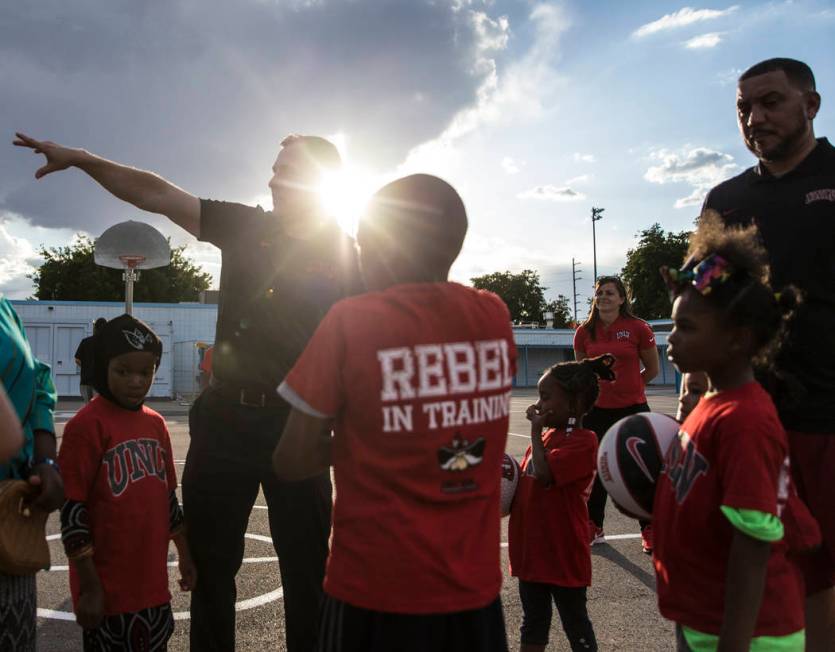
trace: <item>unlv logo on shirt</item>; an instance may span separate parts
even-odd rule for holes
[[[616,334],[616,340],[618,341],[625,340],[629,340],[631,333],[629,330],[619,330]]]
[[[665,463],[665,469],[674,489],[676,500],[679,504],[683,503],[699,476],[707,473],[710,467],[708,460],[697,450],[693,442],[685,432],[680,431],[678,435],[678,441],[673,441],[669,449]]]
[[[125,491],[129,483],[135,482],[146,477],[156,477],[165,484],[166,480],[165,453],[156,439],[136,439],[123,442],[108,450],[103,456],[103,460],[106,467],[108,480],[113,496],[118,497]]]

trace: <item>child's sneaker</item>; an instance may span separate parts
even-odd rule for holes
[[[598,527],[594,522],[590,520],[589,525],[590,545],[595,545],[602,544],[606,543],[604,531],[602,527]]]
[[[646,554],[651,555],[653,551],[653,539],[652,524],[644,526],[641,531],[641,539],[642,551]]]

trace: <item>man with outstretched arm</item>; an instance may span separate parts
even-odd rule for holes
[[[36,179],[73,166],[85,172],[113,195],[144,210],[162,214],[199,239],[216,245],[223,252],[212,384],[196,399],[189,416],[191,441],[183,476],[183,503],[192,554],[201,580],[191,599],[191,649],[227,651],[235,648],[235,576],[241,565],[248,518],[260,487],[266,499],[271,533],[278,556],[283,588],[288,652],[307,652],[314,649],[330,528],[331,484],[327,470],[301,482],[281,482],[272,473],[270,460],[290,408],[275,392],[332,303],[361,289],[354,244],[323,211],[317,190],[322,174],[342,164],[334,145],[319,137],[293,135],[283,139],[270,182],[274,205],[273,213],[235,203],[199,199],[153,173],[106,160],[81,149],[73,149],[18,133],[14,144],[44,155],[47,163],[36,172]]]

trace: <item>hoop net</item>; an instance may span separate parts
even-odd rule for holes
[[[135,269],[138,265],[145,261],[146,257],[141,255],[120,255],[119,259],[127,268],[131,270]]]

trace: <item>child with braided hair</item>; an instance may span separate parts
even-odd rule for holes
[[[770,287],[766,253],[760,243],[756,227],[726,228],[717,214],[709,212],[701,216],[698,228],[691,238],[688,259],[680,270],[661,269],[674,297],[673,328],[668,339],[668,357],[681,372],[706,372],[710,389],[684,421],[667,454],[654,499],[655,566],[660,614],[675,622],[678,651],[737,650],[804,650],[803,588],[799,572],[788,558],[781,514],[790,494],[788,442],[770,395],[755,381],[754,364],[764,364],[774,351],[798,298],[789,286],[777,298]],[[787,521],[785,535],[792,534]]]
[[[598,379],[614,380],[614,356],[607,354],[594,358],[556,364],[545,372],[538,383],[539,401],[527,408],[526,416],[531,423],[531,443],[522,461],[522,472],[511,512],[509,528],[510,573],[519,579],[519,589],[523,612],[521,652],[543,651],[547,645],[552,613],[551,600],[555,603],[572,651],[597,650],[597,644],[586,606],[586,591],[591,582],[591,555],[588,543],[588,515],[587,500],[595,474],[598,442],[595,433],[582,427],[582,418],[591,409],[598,397]]]

